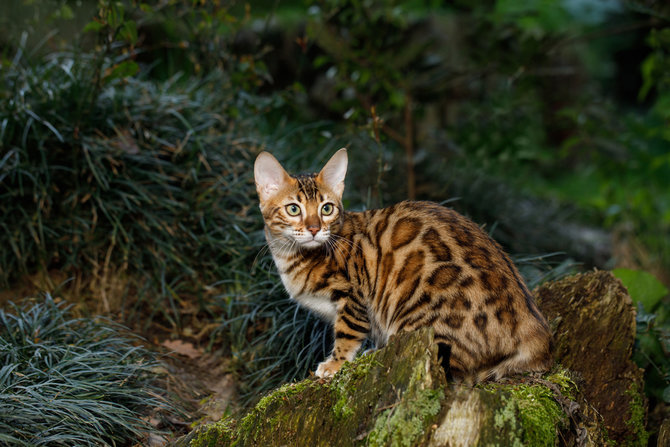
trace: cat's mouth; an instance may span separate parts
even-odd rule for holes
[[[317,233],[316,235],[302,235],[294,239],[299,243],[300,248],[311,249],[315,249],[321,247],[326,243],[328,239],[327,235]]]

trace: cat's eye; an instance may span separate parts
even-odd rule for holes
[[[327,216],[332,214],[334,210],[334,205],[331,203],[327,203],[323,205],[321,209],[322,215]]]
[[[295,204],[290,204],[286,206],[286,210],[289,215],[292,216],[298,216],[301,212],[301,210],[299,206]]]

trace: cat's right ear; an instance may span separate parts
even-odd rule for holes
[[[256,188],[261,202],[268,200],[287,183],[290,177],[273,155],[267,152],[261,152],[257,157],[254,166],[254,173]]]

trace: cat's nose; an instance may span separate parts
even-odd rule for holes
[[[312,226],[308,226],[307,229],[314,237],[317,234],[321,227],[313,225]]]

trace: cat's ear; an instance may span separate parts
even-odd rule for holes
[[[335,153],[318,174],[317,178],[340,197],[341,197],[345,186],[344,181],[347,170],[348,158],[346,149],[342,148]]]
[[[261,152],[257,157],[254,166],[254,174],[256,187],[260,200],[264,201],[270,198],[288,182],[290,177],[273,155],[267,152]]]

